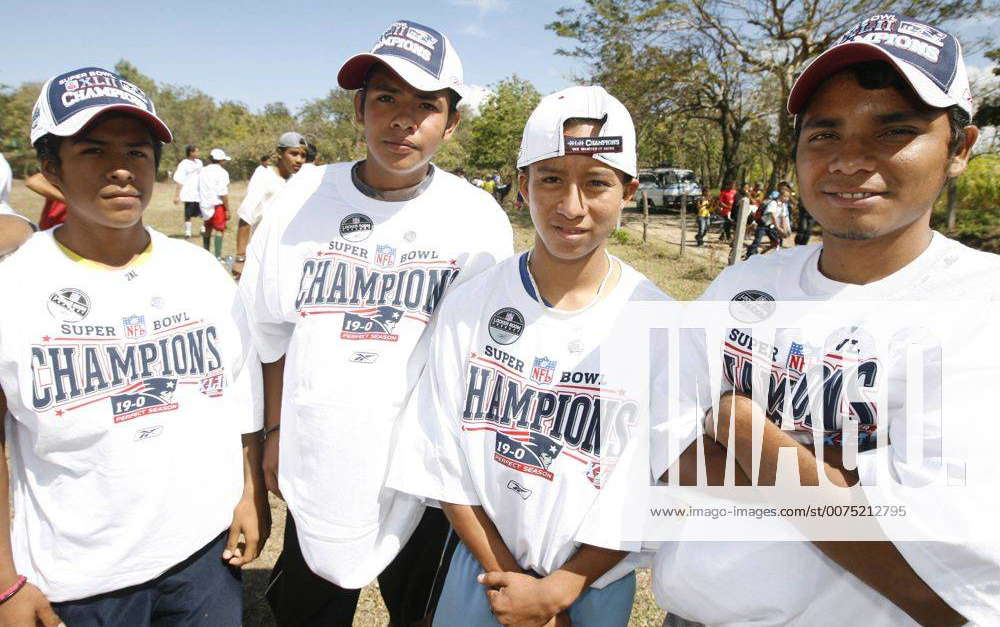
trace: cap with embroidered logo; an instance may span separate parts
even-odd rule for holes
[[[634,125],[630,114],[622,103],[600,86],[579,86],[571,87],[542,98],[527,121],[522,138],[517,164],[518,169],[539,161],[569,154],[586,154],[633,177],[637,176],[636,139]],[[598,137],[569,137],[564,134],[564,123],[571,118],[595,119],[603,121]]]
[[[888,62],[898,71],[924,103],[933,108],[945,108],[956,105],[972,116],[973,102],[960,43],[955,37],[929,24],[893,13],[871,15],[849,30],[832,46],[811,62],[795,82],[788,99],[787,110],[794,114],[801,113],[813,92],[828,78],[845,67],[867,61],[880,60]]]
[[[447,37],[435,29],[407,20],[398,20],[387,28],[374,45],[370,52],[354,55],[345,62],[338,73],[338,84],[345,89],[360,89],[372,65],[377,62],[383,62],[415,89],[427,92],[448,89],[455,91],[459,97],[464,97],[464,85],[462,64],[457,53]]]
[[[172,136],[168,127],[156,114],[154,103],[142,89],[113,72],[95,67],[85,67],[52,77],[44,83],[33,110],[30,137],[32,145],[45,134],[67,137],[78,133],[100,114],[110,111],[122,111],[132,114],[146,122],[155,138],[165,143],[171,142]]]

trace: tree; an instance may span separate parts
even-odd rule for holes
[[[494,87],[493,92],[480,107],[479,116],[472,121],[468,146],[468,167],[483,173],[501,173],[504,179],[512,178],[523,130],[528,117],[539,101],[541,96],[530,82],[515,75],[501,81]]]
[[[790,174],[794,118],[783,107],[795,78],[811,59],[834,43],[839,36],[865,16],[888,11],[917,16],[933,23],[941,23],[971,15],[985,14],[983,0],[794,0],[585,0],[582,6],[560,9],[557,13],[558,20],[548,26],[558,34],[579,40],[583,44],[565,54],[595,59],[626,31],[633,40],[641,38],[651,47],[659,47],[666,55],[683,54],[698,40],[701,50],[721,51],[725,58],[737,57],[749,70],[767,76],[776,96],[773,110],[776,140],[774,145],[772,182]]]

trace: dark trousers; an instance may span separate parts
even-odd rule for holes
[[[721,230],[720,235],[720,241],[729,241],[732,239],[733,221],[730,216],[722,216],[722,221],[720,227]]]
[[[753,242],[750,245],[747,250],[746,257],[756,254],[761,243],[762,239],[765,235],[770,239],[772,246],[776,246],[780,243],[781,239],[776,227],[772,226],[757,226]]]
[[[815,222],[815,220],[807,213],[803,212],[800,214],[795,241],[795,245],[804,245],[808,244]]]
[[[412,536],[396,557],[378,577],[379,589],[388,610],[392,627],[407,627],[433,614],[458,539],[441,510],[428,507]],[[351,627],[360,594],[360,589],[345,589],[312,573],[302,555],[291,513],[286,518],[283,549],[273,569],[266,596],[279,627]]]
[[[240,570],[229,566],[222,560],[227,534],[223,533],[191,556],[151,581],[135,586],[75,601],[52,603],[53,608],[65,625],[73,627],[239,627],[242,623],[242,587]]]

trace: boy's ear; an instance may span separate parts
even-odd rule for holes
[[[443,139],[447,140],[452,136],[458,127],[461,121],[461,113],[457,110],[449,115],[448,123],[443,134]]]
[[[979,136],[979,128],[971,125],[964,127],[965,141],[956,154],[949,159],[947,170],[947,178],[956,178],[964,172],[971,156],[971,151],[975,144]]]
[[[51,159],[45,159],[41,161],[41,172],[47,181],[54,186],[62,190],[61,179],[61,168],[58,161]]]
[[[365,89],[360,89],[355,91],[353,100],[355,112],[355,119],[357,123],[363,126],[365,122],[364,115],[364,109]]]

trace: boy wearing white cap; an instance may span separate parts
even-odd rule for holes
[[[0,308],[0,415],[11,412],[1,433],[9,458],[14,517],[0,532],[0,624],[17,625],[130,626],[169,623],[209,627],[241,625],[242,601],[239,567],[255,558],[268,533],[269,516],[262,474],[257,470],[261,418],[260,385],[240,300],[233,282],[210,256],[143,226],[142,215],[151,198],[162,145],[172,137],[143,90],[114,73],[89,66],[47,80],[34,109],[31,137],[46,177],[67,198],[67,219],[62,226],[38,233],[0,265],[0,290],[15,295]],[[8,469],[0,464],[0,510],[8,512]],[[183,278],[193,274],[202,278],[194,285]]]
[[[510,222],[492,198],[429,163],[442,142],[452,135],[460,119],[456,108],[463,88],[461,63],[447,38],[432,28],[403,20],[390,25],[371,52],[354,56],[342,66],[338,78],[341,87],[355,90],[355,117],[363,125],[367,149],[365,160],[304,169],[291,178],[252,238],[240,287],[250,310],[254,337],[265,366],[266,413],[265,476],[271,490],[284,496],[289,510],[283,552],[275,566],[268,597],[280,625],[350,625],[361,589],[376,577],[393,625],[411,625],[434,611],[433,591],[447,564],[448,523],[438,509],[426,509],[418,499],[383,489],[397,418],[425,364],[427,342],[439,302],[452,288],[513,253]]]
[[[204,249],[209,251],[213,231],[216,232],[214,245],[216,258],[221,258],[222,245],[228,218],[228,196],[230,176],[221,164],[231,159],[221,148],[214,148],[209,153],[210,163],[202,168],[198,173],[198,189],[201,211],[204,221],[205,231],[202,236]]]
[[[299,132],[287,131],[279,137],[277,145],[277,161],[274,167],[257,167],[248,184],[246,195],[237,212],[239,222],[237,231],[236,254],[233,272],[238,279],[241,274],[246,255],[246,250],[252,231],[259,223],[268,207],[277,195],[284,187],[287,180],[297,173],[306,161],[308,142]]]
[[[650,408],[642,399],[648,382],[600,369],[598,349],[630,301],[668,299],[648,279],[605,250],[622,208],[637,190],[635,132],[628,110],[600,86],[570,88],[543,98],[526,123],[518,159],[520,192],[527,200],[536,232],[533,249],[504,261],[466,284],[444,303],[431,343],[428,363],[401,427],[388,485],[395,489],[440,502],[463,544],[454,553],[434,625],[544,624],[569,619],[575,627],[627,625],[635,588],[636,547],[602,528],[595,513],[598,496],[623,488],[607,463],[633,450],[607,433],[628,434],[628,424]]]
[[[982,299],[984,307],[1000,298],[996,280],[1000,267],[999,256],[973,250],[930,230],[932,206],[947,182],[963,173],[979,130],[971,125],[972,101],[958,40],[933,26],[891,13],[864,19],[804,70],[792,89],[787,109],[796,116],[796,168],[804,206],[823,227],[823,243],[753,259],[726,270],[708,287],[703,300],[814,300],[852,306],[852,315],[878,320],[882,301],[938,301]],[[1000,543],[901,541],[888,542],[695,542],[666,544],[657,556],[653,586],[660,604],[687,619],[711,625],[832,625],[995,624],[1000,613],[995,574],[1000,571]],[[907,524],[935,529],[943,520],[954,529],[996,514],[997,499],[970,499],[947,509],[914,491],[897,501],[885,473],[875,481],[876,469],[886,460],[894,477],[911,477],[919,471],[905,449],[928,451],[936,465],[951,466],[953,449],[942,448],[942,432],[954,434],[966,417],[943,411],[944,429],[927,410],[919,430],[907,425],[907,385],[899,385],[901,362],[895,354],[879,360],[873,339],[855,326],[821,345],[812,344],[798,328],[775,339],[770,389],[782,389],[781,377],[798,381],[789,395],[810,394],[805,381],[822,381],[823,417],[800,403],[785,411],[781,397],[769,399],[763,430],[759,482],[774,485],[778,453],[783,446],[796,453],[801,484],[813,486],[824,473],[837,486],[861,484],[869,501],[903,503]],[[746,364],[740,347],[730,343],[724,347],[726,385],[735,395],[735,457],[745,474],[754,476],[751,458],[750,367],[730,368],[729,364]],[[859,448],[856,470],[847,470],[841,458],[842,426],[838,406],[848,406]],[[845,387],[873,394],[888,387],[888,411],[878,412],[876,404],[844,401],[845,392],[826,383],[842,374]],[[996,420],[972,422],[976,440],[998,442]],[[714,437],[721,443],[729,443],[729,427],[725,420]],[[706,589],[721,591],[725,600],[706,600]],[[986,342],[971,351],[989,355]],[[858,379],[856,387],[846,381],[848,374]]]

